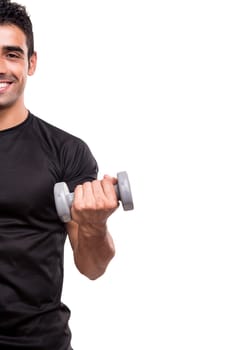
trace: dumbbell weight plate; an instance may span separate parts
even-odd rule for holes
[[[60,182],[55,184],[54,188],[54,192],[55,204],[58,215],[61,221],[66,223],[67,222],[71,221],[71,219],[70,206],[72,202],[71,198],[70,198],[73,193],[70,193],[67,184],[64,182]]]
[[[115,188],[118,195],[119,192],[118,198],[122,203],[123,209],[126,211],[135,209],[134,208],[132,194],[128,177],[127,172],[123,171],[118,173],[117,172],[117,176],[118,182],[116,186],[115,184]]]

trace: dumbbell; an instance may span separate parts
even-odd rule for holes
[[[71,221],[71,215],[70,210],[74,197],[74,193],[69,192],[68,185],[64,182],[59,182],[54,185],[54,196],[57,213],[62,222],[67,222]],[[124,210],[126,211],[135,209],[134,208],[132,196],[130,185],[128,177],[127,172],[124,171],[117,173],[117,184],[114,186],[117,197],[117,199],[121,201]]]

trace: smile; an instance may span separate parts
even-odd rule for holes
[[[9,82],[0,82],[0,92],[2,92],[6,90],[11,83]]]

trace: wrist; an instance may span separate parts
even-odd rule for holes
[[[90,238],[94,238],[94,237],[98,238],[102,237],[103,239],[107,234],[108,233],[107,224],[105,223],[83,223],[79,225],[79,235],[82,235],[83,237]]]

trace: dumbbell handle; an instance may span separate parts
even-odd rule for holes
[[[54,190],[54,196],[56,208],[58,215],[63,222],[67,222],[71,220],[70,208],[71,208],[74,197],[74,192],[70,193],[68,187],[65,182],[55,183]],[[122,203],[123,208],[125,211],[130,210],[134,208],[133,202],[130,185],[127,173],[125,172],[119,172],[117,175],[118,183],[114,186],[117,197]]]

